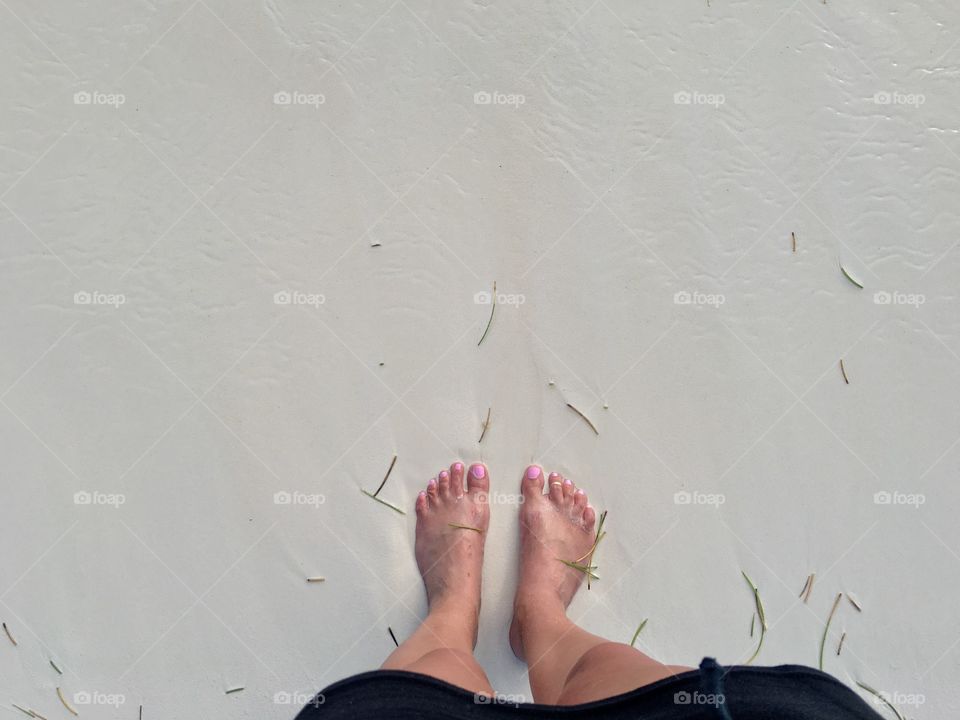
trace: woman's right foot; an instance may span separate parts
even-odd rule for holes
[[[584,573],[564,564],[561,560],[578,561],[589,552],[595,541],[594,528],[597,514],[588,503],[586,493],[558,474],[552,472],[547,479],[539,466],[529,466],[521,482],[523,501],[520,510],[520,577],[514,605],[514,615],[509,634],[512,649],[519,659],[524,659],[523,641],[524,619],[532,614],[541,615],[551,612],[564,613],[584,578]],[[549,484],[547,494],[543,492],[545,479]]]

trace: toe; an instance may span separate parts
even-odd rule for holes
[[[463,474],[449,473],[450,477],[450,497],[463,497]],[[445,469],[443,472],[447,472]]]
[[[589,531],[593,530],[596,518],[596,514],[594,508],[590,505],[586,505],[583,514],[583,521],[585,528]]]
[[[521,484],[522,495],[525,501],[538,496],[542,495],[543,491],[544,476],[541,467],[534,465],[530,465],[525,472]]]
[[[436,500],[438,496],[439,488],[437,478],[431,478],[428,482],[426,492],[429,500]]]
[[[566,501],[571,501],[573,497],[575,488],[573,482],[568,479],[564,478],[562,487],[564,499]]]
[[[449,474],[450,476],[450,488],[452,497],[461,497],[464,493],[464,464],[457,462],[451,466]]]
[[[561,476],[557,473],[551,473],[548,478],[549,484],[549,496],[552,501],[558,504],[562,503],[563,495],[563,485]]]
[[[482,492],[485,493],[489,490],[489,478],[487,468],[482,463],[476,463],[471,466],[467,478],[467,487],[469,492],[474,493]]]
[[[428,507],[428,500],[426,491],[420,491],[418,494],[415,505],[415,508],[418,515],[425,513]]]
[[[584,490],[577,488],[574,493],[574,503],[576,507],[582,510],[587,504],[587,496]]]
[[[443,471],[438,475],[439,496],[445,498],[450,496],[450,490],[451,484],[450,473]]]

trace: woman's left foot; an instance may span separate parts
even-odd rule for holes
[[[458,461],[429,481],[426,490],[419,493],[416,502],[417,519],[415,549],[416,560],[425,584],[430,612],[451,611],[464,618],[470,624],[475,641],[480,604],[481,575],[484,547],[489,521],[488,493],[489,489],[489,474],[484,464],[473,464],[468,470]]]

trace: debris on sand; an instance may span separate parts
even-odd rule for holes
[[[760,635],[757,647],[745,664],[749,665],[755,660],[761,650],[767,629],[764,607],[759,593],[759,589],[749,576],[741,569],[741,573],[748,584],[753,593],[755,602],[756,614],[760,621]]]
[[[488,407],[488,411],[486,417],[482,427],[482,431],[477,444],[482,443],[490,423],[491,413],[492,408]]]
[[[483,341],[487,335],[492,324],[497,303],[496,280],[493,283],[493,289],[491,301],[491,312],[484,332],[477,344],[479,346]]]
[[[863,284],[856,279],[840,264],[840,269],[843,275],[853,284],[860,289],[864,288]]]
[[[570,403],[567,403],[567,407],[573,411],[585,421],[598,437],[599,433],[596,427],[588,417],[582,412]]]
[[[377,497],[379,493],[386,483],[397,461],[397,456],[395,453],[384,478],[375,492],[371,493],[367,490],[361,489],[362,493],[401,514],[406,515],[405,511],[394,505]]]
[[[830,625],[838,606],[843,596],[843,593],[839,593],[836,597],[829,615],[825,624],[823,633],[820,645],[819,664],[818,666],[821,671],[823,670],[823,658],[826,641]]]

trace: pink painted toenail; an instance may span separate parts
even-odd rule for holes
[[[449,473],[445,470],[440,472],[440,478],[443,479],[447,479],[449,475]]]
[[[437,485],[437,481],[435,478],[431,478],[428,482],[428,487],[431,488],[435,488]]]
[[[552,480],[559,478],[559,474],[555,472],[554,472],[549,475],[549,479]]]
[[[422,499],[423,498],[426,496],[426,492],[425,491],[421,491],[418,493],[418,497]]]
[[[576,495],[584,495],[585,493],[585,491],[581,489],[577,489],[575,492]]]
[[[573,482],[568,479],[564,479],[563,484],[568,487],[571,486],[572,486]]]
[[[471,473],[474,477],[478,479],[482,479],[485,475],[485,468],[481,465],[474,465],[471,469]]]
[[[528,468],[526,475],[530,479],[534,479],[540,476],[540,470],[537,466],[532,466]]]
[[[455,471],[459,472],[463,470],[463,464],[459,462],[458,462],[454,464],[454,467]]]

